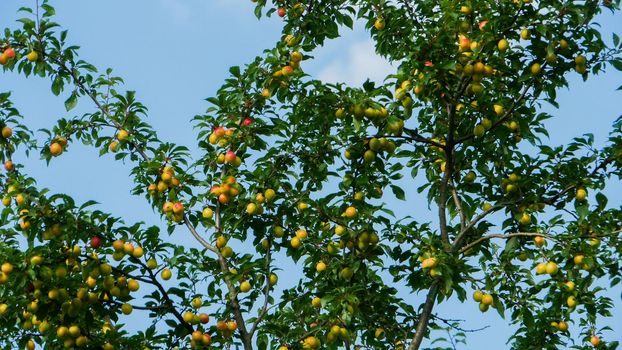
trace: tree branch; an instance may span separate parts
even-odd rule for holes
[[[456,188],[453,180],[451,180],[451,191],[454,202],[456,206],[456,208],[459,214],[461,226],[461,232],[464,231],[467,221],[466,217],[462,208],[461,202],[458,196],[457,190]]]
[[[429,320],[430,320],[435,302],[436,297],[440,288],[440,280],[435,280],[429,290],[424,304],[421,312],[419,316],[419,320],[417,324],[415,334],[411,343],[408,349],[411,350],[418,350],[422,342],[428,327]]]
[[[468,231],[489,214],[496,210],[504,207],[511,203],[500,203],[493,206],[487,210],[485,210],[474,218],[473,220],[469,221],[461,231],[456,237],[452,246],[452,250],[455,251],[460,247],[464,238]]]
[[[549,234],[538,233],[524,232],[516,232],[518,233],[502,234],[492,234],[480,237],[480,238],[468,244],[461,248],[459,252],[463,253],[485,241],[495,238],[504,239],[509,239],[513,237],[534,237],[541,236],[553,240],[557,239]]]
[[[271,247],[272,243],[271,241],[266,253],[266,265],[265,282],[263,294],[264,294],[264,299],[263,304],[257,318],[253,324],[249,333],[250,337],[253,336],[257,328],[267,313],[269,304],[270,288],[271,290],[270,279],[270,273],[271,251]]]

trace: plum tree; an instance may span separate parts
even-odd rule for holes
[[[244,67],[234,67],[205,112],[195,117],[199,157],[192,157],[189,148],[161,140],[145,119],[149,111],[109,68],[103,71],[83,60],[67,32],[54,22],[55,11],[48,0],[21,9],[22,17],[0,37],[0,62],[4,70],[50,79],[53,95],[69,94],[64,103],[68,113],[79,103],[91,106],[91,113],[59,120],[37,136],[12,103],[9,93],[0,93],[0,157],[7,170],[0,175],[3,207],[0,231],[0,347],[9,348],[158,349],[204,348],[283,349],[418,349],[439,331],[461,333],[459,326],[434,313],[435,305],[451,299],[463,303],[470,294],[483,313],[493,308],[515,328],[508,345],[514,349],[555,349],[569,346],[615,348],[619,345],[598,321],[610,314],[615,302],[601,292],[603,283],[620,283],[622,208],[611,205],[603,192],[610,178],[622,177],[622,117],[615,121],[607,144],[599,149],[588,134],[561,146],[547,144],[541,101],[557,105],[556,91],[567,85],[571,73],[586,79],[607,69],[622,70],[622,45],[617,34],[606,44],[594,19],[604,10],[618,12],[620,0],[566,2],[558,0],[464,1],[315,0],[306,2],[254,0],[256,16],[283,16],[282,40]],[[153,225],[129,224],[87,203],[79,205],[67,195],[51,194],[26,173],[23,162],[36,149],[47,163],[81,144],[132,165],[133,194],[144,197],[161,215],[169,234],[183,230],[196,239],[196,246],[185,247]],[[324,83],[304,73],[303,67],[316,48],[360,20],[374,41],[377,53],[396,64],[396,70],[381,85],[368,81],[359,87]],[[423,217],[390,211],[390,200],[427,201],[431,210]],[[303,271],[293,284],[280,286],[277,272],[295,263]],[[124,325],[124,314],[146,313],[145,330],[134,332]],[[404,299],[399,291],[422,297]],[[416,178],[425,183],[414,189]]]

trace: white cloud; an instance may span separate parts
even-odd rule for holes
[[[177,20],[182,21],[190,19],[192,12],[189,5],[183,1],[177,0],[160,0],[161,6],[167,11],[171,13],[173,17]]]
[[[319,77],[322,81],[332,83],[341,82],[353,85],[360,85],[367,79],[380,83],[385,79],[388,74],[395,72],[395,68],[388,61],[376,54],[373,41],[369,39],[361,42],[355,42],[345,49],[333,52],[332,59],[320,70]],[[339,56],[335,54],[337,52],[346,52],[345,57]]]

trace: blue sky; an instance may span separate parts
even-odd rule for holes
[[[213,95],[227,75],[228,67],[249,62],[280,39],[280,18],[256,20],[250,0],[112,0],[67,1],[53,2],[57,9],[57,21],[70,31],[70,42],[82,45],[81,56],[101,69],[112,67],[126,82],[126,88],[137,91],[137,97],[150,109],[149,120],[163,139],[192,147],[196,144],[190,119],[207,108],[204,98]],[[158,223],[159,219],[143,199],[128,195],[133,183],[128,178],[129,167],[113,161],[110,157],[99,158],[97,151],[77,144],[47,167],[44,162],[35,159],[23,161],[41,186],[50,188],[54,192],[68,193],[81,202],[95,198],[107,211],[131,221],[144,221],[150,224]],[[574,76],[570,89],[558,92],[561,109],[545,108],[557,117],[547,123],[551,136],[550,142],[556,145],[587,132],[595,133],[597,143],[603,143],[614,119],[620,114],[621,92],[614,91],[622,82],[622,74],[612,72],[608,75],[591,79],[585,84]],[[358,30],[345,32],[343,37],[326,45],[315,53],[316,59],[303,62],[303,69],[314,77],[327,81],[342,81],[358,84],[368,77],[379,80],[392,70],[385,61],[375,55],[367,34],[359,26]],[[62,99],[51,95],[48,80],[1,74],[0,89],[13,91],[13,100],[33,129],[52,126],[57,118],[74,116],[65,112]],[[480,314],[472,303],[449,303],[436,308],[440,315],[465,319],[464,329],[491,325],[489,329],[469,335],[469,344],[465,349],[503,348],[510,331],[495,313]],[[5,27],[17,18],[16,9],[24,4],[24,0],[0,0],[0,26]],[[618,15],[616,21],[610,16],[601,17],[604,32],[622,33],[622,21]],[[618,335],[610,334],[608,339],[622,340],[622,309],[618,306],[615,318],[608,321]],[[413,211],[425,211],[425,200],[410,207]],[[89,111],[93,106],[82,100],[77,111]],[[620,287],[610,291],[620,305]],[[618,182],[607,193],[620,193],[622,188]],[[610,204],[618,206],[622,203],[619,198],[613,197]]]

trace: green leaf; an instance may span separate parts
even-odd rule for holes
[[[606,208],[608,201],[607,197],[603,194],[600,192],[595,195],[598,205],[598,210],[603,210]]]
[[[610,62],[615,69],[619,71],[622,71],[622,60],[620,59],[614,59],[610,61]]]
[[[399,187],[395,185],[392,185],[390,186],[393,192],[397,199],[404,200],[405,200],[405,192]]]
[[[69,111],[73,109],[77,104],[78,98],[77,93],[74,91],[71,95],[65,102],[65,106],[67,111]]]

